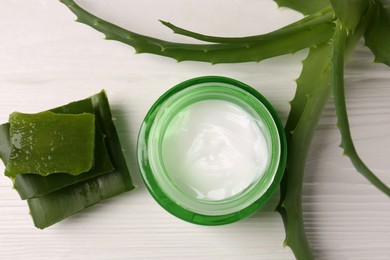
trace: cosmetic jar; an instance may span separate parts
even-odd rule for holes
[[[137,160],[144,183],[152,196],[163,208],[178,218],[192,223],[204,225],[219,225],[231,223],[247,217],[261,208],[276,191],[284,172],[287,157],[286,140],[282,124],[277,114],[266,98],[249,86],[231,78],[216,76],[205,76],[184,81],[170,89],[155,102],[147,114],[140,129],[137,146]]]

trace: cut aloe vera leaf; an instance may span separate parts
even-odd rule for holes
[[[75,114],[58,114],[50,111],[47,111],[35,114],[27,114],[16,112],[12,113],[9,118],[10,128],[11,152],[5,173],[6,176],[13,178],[18,174],[23,174],[30,173],[45,176],[56,173],[67,173],[75,176],[88,171],[92,168],[94,159],[95,127],[95,116],[89,113]]]
[[[125,186],[130,190],[134,188],[128,168],[126,162],[117,132],[113,121],[109,103],[106,95],[104,91],[101,92],[91,97],[96,119],[102,131],[106,136],[106,145],[113,165],[116,171],[121,172]]]
[[[50,175],[45,177],[31,174],[22,174],[16,176],[14,184],[22,199],[26,199],[38,197],[71,185],[81,182],[114,170],[114,169],[105,144],[105,136],[101,131],[99,123],[95,119],[95,140],[94,165],[92,169],[85,173],[75,176],[59,173],[54,175]],[[85,113],[94,113],[91,98],[76,101],[63,106],[52,109],[50,110],[56,113],[74,114]],[[1,127],[0,129],[0,136],[1,134]]]
[[[112,197],[135,188],[124,181],[126,178],[123,173],[115,170],[115,171],[75,185],[73,186],[67,187],[44,196],[27,200],[34,223],[37,228],[43,229],[52,225],[88,207],[101,201]]]
[[[15,180],[14,185],[19,194],[22,199],[27,199],[39,197],[68,186],[81,182],[106,173],[114,171],[114,168],[109,157],[106,147],[103,134],[97,124],[95,139],[95,151],[94,164],[93,168],[89,171],[76,176],[74,176],[64,173],[59,173],[46,176],[42,176],[34,174],[17,174]]]
[[[95,119],[95,151],[94,166],[89,172],[74,176],[67,174],[59,173],[54,175],[44,176],[33,174],[18,174],[14,181],[14,185],[22,199],[26,199],[38,197],[47,194],[51,192],[100,175],[106,173],[110,172],[114,169],[107,151],[104,139],[106,138],[101,131],[99,124]],[[92,99],[88,98],[83,100],[73,102],[63,106],[50,110],[57,113],[62,113],[77,114],[85,112],[90,113],[94,113],[91,100]],[[9,123],[0,125],[0,156],[6,166],[7,165],[11,147],[9,135]]]
[[[70,114],[78,114],[83,112],[90,113],[94,113],[94,110],[92,104],[91,98],[88,98],[81,100],[69,103],[69,104],[51,109],[50,111],[57,113]],[[9,160],[10,155],[11,147],[9,132],[10,127],[9,123],[5,123],[0,125],[0,159],[3,161],[4,165],[7,165]],[[97,123],[95,121],[95,128]]]
[[[130,190],[134,188],[126,162],[120,145],[119,138],[112,120],[112,116],[107,98],[104,91],[103,91],[91,97],[95,113],[95,117],[106,137],[106,141],[107,149],[114,167],[114,171],[59,190],[37,198],[29,199],[28,202],[30,210],[35,226],[42,229],[52,225],[72,215],[81,210],[101,201]]]

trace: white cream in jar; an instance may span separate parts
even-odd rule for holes
[[[162,144],[162,159],[167,171],[177,187],[190,196],[206,200],[222,200],[236,195],[261,178],[269,162],[269,152],[266,139],[259,121],[241,107],[231,102],[223,100],[205,100],[191,104],[182,110],[172,119],[167,127]]]

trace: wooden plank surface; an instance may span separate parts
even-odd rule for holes
[[[159,96],[174,85],[189,78],[206,75],[221,75],[235,78],[254,87],[270,100],[285,122],[295,87],[294,79],[298,77],[305,51],[259,63],[213,65],[191,62],[178,63],[170,59],[149,55],[135,55],[133,49],[120,43],[102,40],[102,35],[84,25],[76,23],[70,11],[58,1],[38,0],[5,0],[0,2],[0,122],[5,122],[12,111],[36,112],[89,96],[103,88],[107,90],[120,137],[137,189],[94,206],[45,230],[38,230],[33,227],[26,203],[20,200],[10,181],[0,174],[0,259],[294,259],[289,248],[283,248],[284,230],[279,214],[272,212],[272,205],[278,202],[276,196],[265,210],[235,224],[217,227],[206,227],[189,224],[175,218],[166,212],[152,199],[140,179],[135,158],[136,140],[139,128],[148,109]],[[340,137],[337,129],[333,104],[331,99],[325,110],[314,139],[307,164],[303,200],[305,222],[310,242],[318,259],[390,259],[390,200],[358,174],[338,147]],[[257,34],[272,30],[299,18],[299,14],[283,9],[278,10],[271,0],[211,1],[202,0],[192,1],[167,0],[161,1],[100,1],[79,0],[80,4],[92,12],[135,31],[170,40],[191,41],[173,34],[158,23],[157,19],[167,20],[189,29],[211,34],[234,36]],[[390,69],[384,65],[372,64],[373,57],[361,43],[351,58],[346,73],[347,100],[352,133],[358,150],[365,162],[390,186]],[[5,169],[1,164],[0,173]]]

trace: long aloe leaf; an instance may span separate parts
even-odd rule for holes
[[[333,74],[334,96],[337,119],[337,124],[342,138],[340,146],[344,149],[344,154],[349,157],[356,169],[368,180],[376,187],[390,197],[390,188],[379,179],[365,164],[361,159],[358,154],[353,143],[351,134],[349,124],[345,99],[344,78],[345,43],[347,38],[347,30],[338,23],[336,30],[337,33],[334,38],[335,43],[333,63]]]
[[[303,220],[302,211],[302,201],[301,203],[303,179],[306,160],[314,132],[322,111],[330,96],[331,92],[331,53],[332,49],[330,43],[325,43],[319,46],[311,48],[307,58],[303,61],[304,66],[300,76],[297,82],[297,94],[291,103],[291,112],[289,116],[287,125],[285,129],[288,142],[288,156],[286,170],[281,185],[281,196],[279,205],[277,210],[281,215],[284,222],[286,232],[285,245],[289,246],[292,250],[297,259],[303,259],[307,260],[314,259],[310,246],[306,237]]]
[[[207,35],[202,34],[190,31],[179,27],[169,22],[159,20],[161,23],[171,29],[174,33],[190,37],[203,41],[207,42],[220,43],[240,43],[247,44],[257,42],[270,42],[277,39],[286,39],[290,37],[300,37],[299,35],[306,31],[320,31],[326,29],[321,27],[334,26],[330,24],[335,18],[331,8],[329,7],[308,16],[298,21],[279,29],[266,34],[252,36],[242,37],[219,37]],[[316,41],[312,45],[318,44],[318,41],[314,39],[310,39]]]
[[[333,31],[333,25],[328,23],[321,24],[317,30],[312,30],[304,31],[288,38],[278,38],[264,42],[228,44],[189,44],[170,42],[142,35],[135,33],[103,20],[83,9],[72,0],[59,0],[63,3],[77,16],[77,21],[86,24],[106,35],[106,39],[119,41],[134,47],[137,53],[149,53],[173,58],[179,61],[191,60],[209,62],[214,64],[219,63],[258,62],[265,59],[281,55],[290,54],[313,45],[319,44],[328,40]]]

